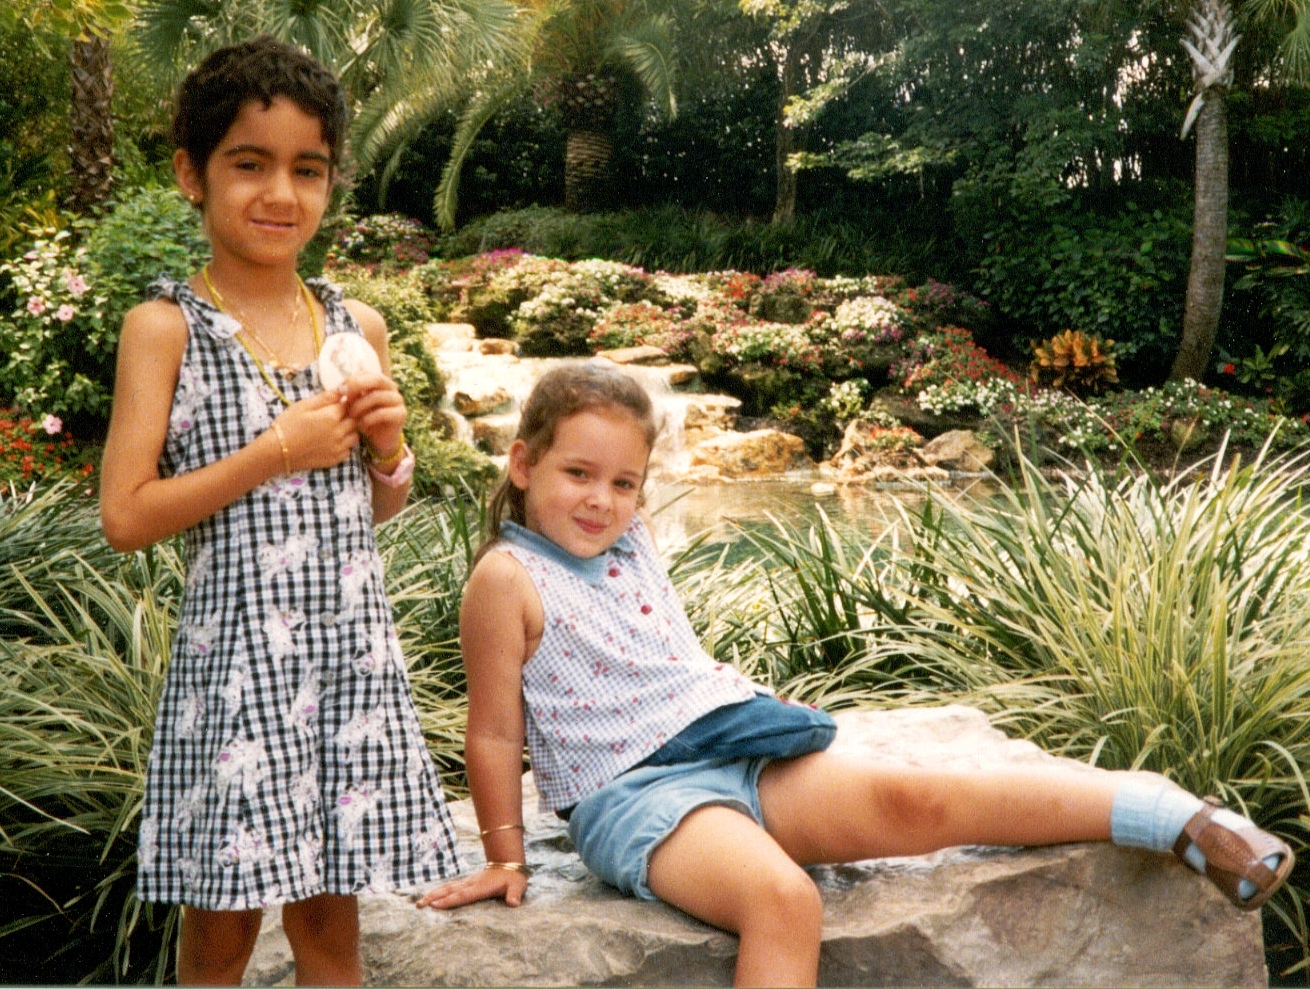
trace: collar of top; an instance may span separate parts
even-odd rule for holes
[[[593,557],[579,557],[569,552],[545,537],[510,520],[505,520],[501,522],[500,538],[519,547],[539,553],[562,566],[591,586],[599,586],[607,568],[606,557],[616,552],[631,556],[637,551],[629,534],[625,532],[606,550]]]

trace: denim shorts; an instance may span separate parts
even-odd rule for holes
[[[699,719],[641,764],[624,773],[574,806],[568,816],[570,837],[587,867],[605,882],[640,899],[656,899],[647,883],[649,860],[656,847],[675,830],[688,813],[703,806],[720,805],[736,809],[763,825],[757,785],[762,768],[772,759],[793,757],[826,748],[835,734],[835,724],[827,713],[762,695],[750,701],[722,708]]]

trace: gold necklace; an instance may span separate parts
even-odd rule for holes
[[[206,264],[201,271],[202,279],[217,308],[222,312],[235,316],[241,328],[236,338],[254,362],[264,380],[284,404],[290,406],[291,402],[269,375],[264,363],[243,337],[248,333],[276,362],[275,369],[296,373],[281,357],[249,328],[241,313],[233,314],[228,311],[221,295],[215,287]],[[298,292],[297,303],[302,297],[309,312],[314,338],[316,352],[322,349],[323,333],[309,291],[302,279],[297,274]],[[298,315],[298,304],[293,313],[293,329]]]

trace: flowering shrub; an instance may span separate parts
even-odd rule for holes
[[[60,417],[47,413],[37,421],[10,410],[0,410],[0,483],[26,487],[35,482],[53,481],[67,478],[86,479],[94,472],[94,452],[79,445],[64,430]]]
[[[96,413],[108,408],[111,388],[97,381],[103,364],[110,361],[117,334],[106,325],[105,310],[108,297],[93,290],[87,268],[85,248],[72,249],[68,230],[43,229],[31,248],[19,259],[0,263],[0,274],[8,275],[20,305],[7,319],[0,319],[0,394],[28,414],[44,409],[61,416],[82,412]]]
[[[858,417],[863,413],[869,389],[867,382],[859,378],[833,383],[830,387],[828,396],[820,403],[822,410],[831,416],[837,423],[848,422]]]
[[[361,265],[372,273],[404,271],[427,262],[433,251],[433,242],[429,231],[416,220],[396,214],[375,214],[358,220],[337,232],[327,252],[325,265],[329,268],[350,264]]]
[[[1269,400],[1236,397],[1219,389],[1210,388],[1189,379],[1179,382],[1168,382],[1161,388],[1147,388],[1138,392],[1124,392],[1092,400],[1089,404],[1106,423],[1129,442],[1154,434],[1168,436],[1175,421],[1215,438],[1227,431],[1233,443],[1258,446],[1277,428],[1276,446],[1290,447],[1310,440],[1310,427],[1303,418],[1286,417],[1271,411]]]
[[[599,350],[645,345],[658,347],[671,357],[680,360],[689,358],[689,345],[695,332],[683,324],[676,311],[664,310],[650,302],[644,300],[636,303],[613,305],[601,315],[588,337],[593,348]]]
[[[751,304],[760,288],[763,278],[753,273],[727,270],[707,273],[703,277],[708,288],[725,298],[742,310],[749,310]]]
[[[892,365],[891,373],[905,393],[914,394],[931,385],[943,385],[954,382],[983,382],[998,378],[1010,381],[1018,380],[1016,375],[1003,364],[991,357],[975,343],[969,330],[957,327],[945,327],[935,331],[921,333],[911,344],[905,357]]]
[[[727,358],[734,364],[762,363],[795,370],[818,372],[823,363],[823,351],[810,335],[807,326],[751,320],[744,320],[721,328],[711,337],[711,351]]]

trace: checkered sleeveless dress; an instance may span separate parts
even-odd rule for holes
[[[452,824],[436,772],[424,743],[392,619],[373,531],[370,481],[359,453],[333,468],[272,479],[185,533],[187,577],[170,664],[158,711],[139,834],[139,894],[142,899],[220,910],[251,909],[321,895],[412,889],[457,872]],[[160,466],[162,477],[187,473],[234,453],[266,430],[284,406],[235,336],[237,322],[196,296],[186,284],[162,280],[152,291],[180,305],[189,329]],[[361,333],[336,288],[319,281],[310,286],[327,307],[325,333]],[[293,377],[273,379],[291,403],[320,390],[313,365]]]

